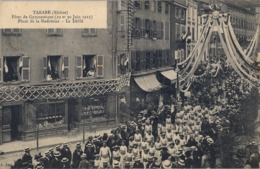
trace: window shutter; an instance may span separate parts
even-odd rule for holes
[[[140,65],[140,70],[144,70],[146,66],[146,51],[141,51],[140,55],[141,54],[140,58],[141,56]]]
[[[83,71],[82,68],[82,63],[83,57],[81,56],[76,56],[76,79],[78,79],[82,78]]]
[[[55,29],[47,29],[47,33],[50,34],[54,34],[55,33]]]
[[[63,30],[61,29],[55,29],[55,33],[59,35],[61,35],[63,32]]]
[[[89,35],[90,33],[89,29],[90,30],[89,28],[85,28],[84,30],[83,28],[83,35]]]
[[[150,36],[151,38],[155,36],[154,35],[153,32],[154,34],[154,30],[153,26],[154,28],[153,23],[152,21],[149,21],[150,25],[149,24],[150,28]]]
[[[43,61],[43,79],[46,80],[47,80],[47,58],[48,57],[44,56]]]
[[[30,81],[30,57],[26,56],[23,56],[22,59],[22,81]]]
[[[69,57],[68,56],[64,56],[63,59],[63,66],[64,66],[63,70],[63,74],[65,79],[68,79],[69,75]]]
[[[99,55],[98,57],[97,55],[97,77],[103,77],[104,75],[104,56]]]
[[[169,40],[169,22],[165,22],[165,40]]]
[[[0,82],[4,81],[3,80],[3,60],[1,56],[0,61]]]
[[[124,34],[125,28],[125,20],[124,16],[125,18],[124,14],[121,14],[120,17],[120,31],[123,35]]]
[[[165,23],[161,22],[161,39],[164,39],[164,24]]]
[[[132,70],[136,70],[136,62],[137,64],[136,55],[136,51],[132,51],[131,54],[131,68]]]
[[[142,21],[141,19],[141,24],[142,22],[141,27],[141,37],[144,37],[145,35],[145,19],[143,19]]]

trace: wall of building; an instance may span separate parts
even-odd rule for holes
[[[76,56],[91,54],[102,55],[104,56],[104,78],[111,78],[113,69],[112,68],[112,38],[111,34],[112,26],[112,10],[108,10],[107,29],[97,29],[97,36],[91,37],[83,37],[82,34],[83,29],[63,29],[63,33],[62,36],[48,36],[46,29],[23,29],[21,35],[17,36],[1,35],[1,57],[6,56],[21,56],[22,54],[30,57],[31,74],[30,78],[32,83],[40,83],[44,81],[43,72],[43,57],[49,55],[60,55],[69,57],[69,76],[68,81],[74,81],[76,78],[76,74],[75,70],[76,66]],[[111,8],[112,3],[108,3],[108,9],[112,9]]]

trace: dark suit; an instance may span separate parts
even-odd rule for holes
[[[69,160],[69,164],[71,161],[72,154],[69,148],[62,148],[60,152],[61,152],[61,159],[65,157]]]
[[[62,168],[62,164],[61,163],[58,159],[59,158],[54,158],[51,163],[51,168],[54,169],[58,169]]]
[[[23,163],[26,164],[27,163],[29,167],[32,163],[32,157],[29,153],[25,153],[22,158]]]
[[[85,169],[90,168],[90,165],[88,161],[84,159],[84,160],[81,161],[78,168],[81,169]]]
[[[73,153],[73,166],[74,168],[78,168],[79,164],[81,160],[81,156],[83,153],[83,151],[81,150],[75,150]]]

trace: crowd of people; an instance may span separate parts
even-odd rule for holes
[[[62,147],[58,146],[45,152],[45,156],[35,156],[36,163],[33,164],[33,159],[30,153],[30,149],[26,147],[24,156],[16,162],[16,166],[27,168],[45,169],[50,168],[94,168],[98,169],[113,168],[118,168],[122,169],[129,168],[143,168],[145,169],[158,168],[168,169],[173,168],[222,168],[223,152],[220,133],[229,133],[242,127],[236,118],[243,109],[241,106],[250,95],[250,89],[244,81],[236,75],[231,73],[229,76],[217,76],[215,80],[205,77],[198,79],[191,88],[191,96],[182,98],[182,104],[179,106],[173,105],[165,105],[157,109],[147,109],[138,113],[130,120],[121,124],[110,132],[102,135],[98,135],[89,136],[85,146],[78,142],[75,146],[75,150],[71,151],[65,142]],[[246,165],[255,168],[259,168],[258,157],[250,157],[247,161]]]

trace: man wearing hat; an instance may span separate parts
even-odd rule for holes
[[[81,156],[83,153],[82,148],[81,150],[81,145],[82,144],[78,143],[76,144],[76,148],[74,152],[73,153],[73,167],[78,168],[79,164],[81,160]]]
[[[84,152],[86,156],[86,160],[89,161],[89,162],[94,160],[95,158],[94,159],[93,145],[90,143],[88,143],[85,147],[85,152]]]
[[[87,158],[86,160],[87,156],[84,152],[81,156],[81,160],[79,164],[78,169],[85,169],[90,168],[90,164],[87,160]]]
[[[61,160],[62,167],[63,169],[67,169],[70,168],[70,164],[68,159],[65,157],[64,156]]]
[[[27,164],[28,167],[32,166],[32,156],[30,154],[30,148],[28,147],[24,149],[25,152],[22,158],[22,162],[24,163],[28,163]]]
[[[90,150],[94,155],[95,151],[95,144],[93,142],[93,136],[89,136],[86,142],[84,152],[87,154],[86,152],[88,148],[89,151]],[[90,146],[91,144],[91,148]]]
[[[63,147],[60,152],[61,152],[61,158],[62,158],[66,157],[68,160],[69,165],[71,162],[72,153],[71,153],[70,149],[67,144],[68,143],[63,143]]]
[[[44,169],[45,168],[50,168],[51,162],[50,156],[50,152],[48,151],[45,152],[45,156],[42,160]]]
[[[62,165],[60,160],[59,159],[61,155],[62,154],[58,151],[54,152],[54,158],[51,163],[51,168],[54,169],[58,169],[62,168]]]
[[[120,167],[120,162],[116,160],[114,160],[112,164],[112,168],[115,169],[119,169]]]
[[[54,155],[53,148],[51,148],[47,151],[49,151],[49,156],[51,162],[54,158]]]

